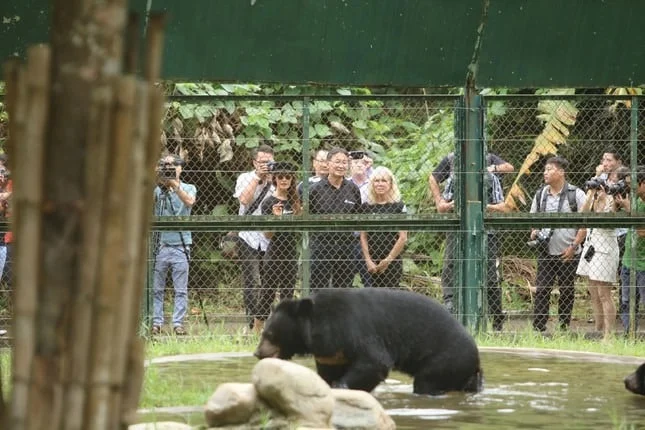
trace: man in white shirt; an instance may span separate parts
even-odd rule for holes
[[[238,236],[242,239],[239,243],[240,262],[242,269],[243,293],[244,304],[249,327],[259,333],[262,329],[262,322],[258,318],[256,293],[261,287],[261,266],[264,254],[270,241],[264,235],[262,231],[241,231]],[[240,201],[239,215],[261,215],[261,202],[271,194],[273,188],[269,165],[273,160],[274,151],[270,146],[263,144],[253,150],[253,170],[243,173],[237,178],[234,197]]]

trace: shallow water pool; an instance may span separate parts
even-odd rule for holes
[[[386,382],[378,386],[373,393],[397,424],[397,429],[469,429],[529,428],[540,429],[569,428],[574,429],[645,428],[645,397],[633,395],[624,389],[623,378],[640,364],[638,359],[556,351],[504,349],[483,349],[481,353],[484,372],[484,390],[476,394],[453,393],[434,397],[413,394],[411,377],[394,371]],[[167,383],[178,390],[209,386],[213,392],[219,384],[225,382],[250,382],[251,369],[258,361],[249,354],[212,354],[162,358],[151,363]],[[202,404],[168,409],[144,410],[144,420],[163,420],[168,419],[196,424],[203,424],[202,406],[208,398],[206,394]],[[313,368],[313,359],[299,359],[294,361]]]

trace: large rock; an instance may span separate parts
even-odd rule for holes
[[[273,358],[266,358],[257,363],[252,372],[252,382],[260,398],[271,407],[288,418],[293,419],[302,426],[306,427],[331,428],[331,419],[335,401],[330,388],[327,384],[317,373],[305,367],[291,362]]]
[[[333,426],[338,429],[373,430],[394,430],[396,426],[393,420],[387,414],[378,401],[370,394],[364,391],[340,389],[331,389],[335,399],[335,403],[332,420]]]
[[[128,430],[193,430],[192,426],[186,424],[173,422],[154,422],[152,423],[144,423],[136,424],[128,426]]]
[[[249,383],[225,383],[220,385],[209,399],[205,407],[205,415],[207,426],[212,427],[235,424],[241,424],[250,421],[254,413],[259,407],[257,394],[253,385]]]

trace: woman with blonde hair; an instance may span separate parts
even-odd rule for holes
[[[369,232],[361,231],[360,236],[361,248],[371,280],[371,287],[381,287],[398,288],[403,272],[403,265],[400,256],[407,240],[407,231],[389,232]],[[368,202],[363,205],[362,212],[366,214],[388,214],[407,213],[406,208],[401,198],[396,179],[390,170],[385,167],[376,167],[372,174],[367,192]]]

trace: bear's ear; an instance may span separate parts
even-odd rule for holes
[[[298,304],[297,311],[297,316],[302,317],[306,317],[310,316],[313,312],[314,300],[310,297],[305,297],[307,298],[300,299]]]

